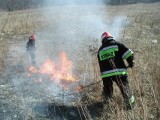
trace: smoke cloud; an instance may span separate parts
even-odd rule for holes
[[[126,16],[117,16],[109,17],[109,13],[106,8],[107,6],[104,0],[94,0],[91,2],[88,0],[83,1],[81,0],[66,0],[68,1],[60,0],[45,0],[46,7],[40,9],[45,21],[43,24],[45,24],[44,28],[40,30],[35,31],[36,36],[37,38],[36,42],[37,46],[37,52],[36,61],[38,66],[44,63],[44,61],[48,59],[52,59],[57,64],[59,60],[59,54],[61,51],[65,51],[69,60],[73,61],[74,65],[73,72],[77,77],[77,81],[80,83],[74,83],[69,86],[72,88],[76,87],[80,84],[85,85],[95,81],[95,77],[93,71],[93,57],[89,51],[89,46],[93,46],[97,48],[99,47],[101,43],[100,39],[101,35],[104,31],[108,31],[112,34],[114,38],[118,38],[122,28],[125,24]],[[73,91],[71,88],[70,91],[65,91],[55,84],[53,82],[47,81],[49,79],[45,78],[40,80],[37,74],[34,78],[27,78],[27,72],[23,72],[25,73],[19,75],[15,74],[15,78],[12,81],[15,86],[15,90],[17,94],[22,101],[24,108],[33,101],[38,101],[60,102],[67,105],[73,101],[71,100],[79,100],[80,96],[69,95],[69,97],[65,96],[72,93]],[[17,47],[18,51],[24,51],[25,46],[21,46],[23,48]],[[23,52],[15,55],[23,56]],[[34,79],[37,81],[41,83],[35,83]]]
[[[58,55],[61,51],[65,51],[70,59],[75,63],[73,71],[77,70],[78,65],[82,64],[82,66],[92,66],[92,59],[93,59],[91,55],[88,51],[89,46],[95,46],[97,49],[101,43],[100,38],[102,33],[106,31],[110,32],[115,39],[118,39],[121,31],[125,24],[126,16],[111,16],[109,17],[105,0],[94,0],[91,2],[88,0],[84,1],[78,0],[66,0],[68,1],[60,0],[46,0],[46,6],[42,10],[43,17],[45,18],[46,27],[42,30],[36,32],[37,38],[37,45],[38,51],[37,62],[40,64],[48,58],[59,61]],[[90,79],[90,82],[92,82],[91,79],[95,79],[93,73],[87,73],[92,70],[87,70],[77,77],[81,83],[81,79]],[[53,91],[54,94],[59,94],[60,91]],[[92,67],[88,69],[92,69]]]
[[[111,15],[109,16],[109,11],[107,11],[107,9],[106,0],[91,0],[93,1],[88,0],[84,1],[76,0],[66,0],[68,1],[60,0],[46,0],[44,4],[45,4],[49,7],[45,7],[42,9],[42,13],[45,19],[45,22],[46,26],[43,30],[37,31],[36,35],[37,35],[39,48],[39,52],[42,56],[38,60],[46,59],[46,57],[51,57],[55,59],[59,52],[59,51],[63,50],[66,51],[69,56],[72,60],[76,60],[80,58],[79,57],[85,57],[83,56],[84,54],[80,56],[83,53],[81,52],[87,50],[89,45],[97,47],[99,47],[101,43],[100,38],[102,33],[106,31],[111,33],[114,38],[118,40],[119,35],[122,29],[125,24],[126,17],[121,15],[116,17]],[[78,58],[77,54],[80,54]]]

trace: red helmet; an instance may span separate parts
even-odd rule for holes
[[[35,42],[36,38],[34,34],[30,36],[30,39],[34,40]]]
[[[101,37],[101,41],[103,41],[104,38],[108,38],[113,36],[108,32],[104,32]]]

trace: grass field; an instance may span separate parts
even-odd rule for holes
[[[80,84],[80,86],[85,86],[101,80],[99,76],[99,70],[95,52],[96,52],[100,44],[99,40],[83,34],[77,34],[82,27],[77,25],[72,25],[77,18],[77,15],[73,14],[72,8],[77,8],[84,11],[88,9],[88,5],[80,6],[54,6],[54,8],[47,8],[8,12],[0,12],[0,57],[0,120],[61,120],[65,119],[70,120],[88,119],[99,120],[160,120],[160,107],[159,103],[160,99],[160,42],[160,2],[156,3],[152,3],[114,6],[102,6],[90,5],[95,9],[99,8],[102,10],[103,20],[106,20],[106,24],[110,24],[114,18],[120,15],[125,17],[124,22],[129,23],[120,29],[120,34],[116,39],[122,42],[132,49],[135,55],[135,66],[132,70],[128,68],[130,85],[134,95],[136,96],[136,103],[135,108],[131,111],[127,111],[123,109],[123,100],[119,90],[115,84],[114,89],[114,95],[113,102],[110,103],[109,107],[102,104],[101,92],[102,86],[101,82],[88,86],[81,91],[81,94],[76,93],[72,96],[67,96],[68,94],[73,93],[72,91],[64,92],[64,90],[60,90],[56,85],[49,82],[45,76],[41,76],[45,81],[41,83],[35,81],[35,79],[39,79],[39,75],[34,75],[33,78],[28,77],[28,68],[30,64],[26,51],[26,44],[29,35],[36,32],[37,40],[37,47],[38,51],[37,53],[38,65],[48,58],[56,60],[60,50],[66,51],[69,60],[73,62],[74,66],[74,70],[73,74],[77,76],[78,82],[74,85]],[[57,25],[62,24],[63,27],[65,19],[71,20],[68,24],[75,27],[75,31],[69,31],[69,29],[57,29]],[[45,17],[43,11],[49,11],[53,10],[52,17],[46,15]],[[90,20],[90,14],[86,12],[84,16],[82,12],[82,16]],[[62,17],[56,10],[60,9],[65,13]],[[67,100],[71,100],[70,104],[65,104]],[[59,31],[61,31],[64,35],[60,36]],[[72,101],[72,97],[77,99]],[[94,32],[98,32],[98,28]],[[105,109],[101,109],[103,105]],[[89,30],[91,28],[84,28]],[[58,98],[54,97],[58,95]],[[63,38],[67,35],[68,37]]]

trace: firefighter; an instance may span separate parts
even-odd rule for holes
[[[35,39],[36,41],[35,35],[31,35],[29,38],[29,41],[27,42],[27,46],[26,46],[28,54],[30,55],[32,64],[33,65],[37,64],[36,63],[36,55],[35,54],[36,50]]]
[[[106,100],[109,100],[113,95],[113,82],[116,82],[121,92],[125,102],[127,109],[132,109],[134,105],[135,101],[135,97],[132,94],[129,85],[127,73],[127,67],[125,64],[124,60],[126,60],[128,64],[128,67],[132,68],[134,65],[134,57],[133,52],[124,45],[121,43],[114,40],[110,33],[106,32],[104,32],[101,37],[102,46],[99,48],[98,53],[97,55],[100,68],[101,76],[101,77],[103,81],[103,92],[102,92],[105,97]]]

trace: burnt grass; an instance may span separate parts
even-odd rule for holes
[[[10,68],[15,68],[13,69],[8,69],[6,75],[4,74],[2,79],[6,81],[1,81],[1,93],[0,97],[1,97],[0,115],[2,120],[10,119],[14,120],[35,119],[42,119],[65,120],[63,119],[72,120],[77,120],[81,119],[82,120],[94,118],[93,119],[100,117],[102,113],[104,107],[102,102],[100,101],[95,101],[91,103],[88,102],[87,104],[81,101],[79,104],[77,103],[73,105],[69,105],[60,101],[55,100],[55,97],[60,97],[60,100],[63,100],[64,98],[69,96],[73,94],[73,95],[76,93],[70,93],[70,92],[64,95],[60,94],[57,94],[56,96],[49,94],[49,90],[47,96],[46,88],[50,86],[47,84],[51,84],[53,85],[54,83],[50,81],[48,76],[44,76],[37,74],[33,75],[32,77],[28,77],[28,75],[29,71],[23,67],[18,65],[16,66],[10,66]],[[35,81],[34,80],[39,78],[40,76],[44,81],[43,83]],[[87,99],[86,96],[83,96],[84,99]],[[8,79],[8,84],[7,82]]]
[[[43,104],[37,104],[34,108],[35,112],[35,114],[36,112],[39,117],[45,116],[45,117],[59,120],[64,119],[70,120],[74,120],[83,119],[81,120],[89,119],[88,115],[86,115],[84,114],[84,110],[80,108],[84,107],[86,107],[84,108],[88,110],[88,113],[92,119],[100,117],[102,114],[103,107],[103,103],[101,102],[96,102],[98,103],[93,103],[92,105],[77,107],[66,106],[62,105],[61,106],[53,103],[54,104],[41,103]]]

